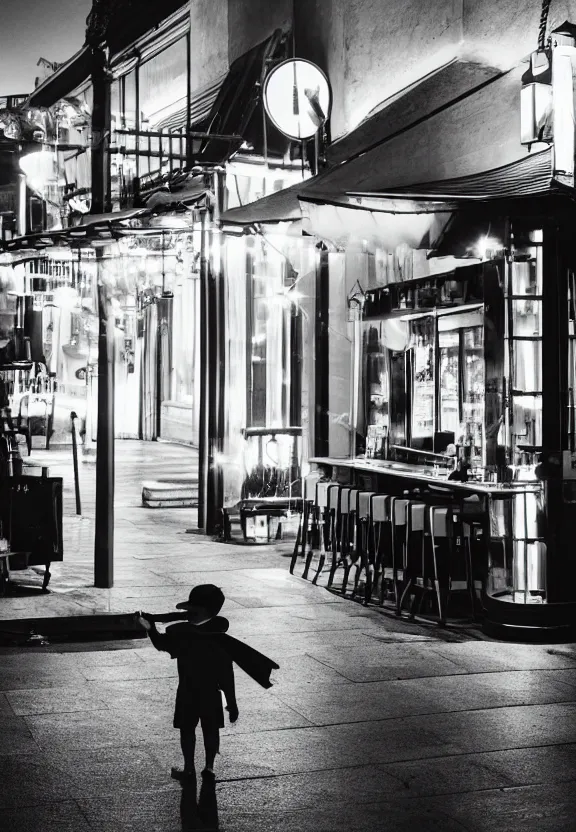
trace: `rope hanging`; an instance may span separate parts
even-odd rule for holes
[[[541,14],[540,19],[538,39],[538,51],[544,51],[546,44],[546,33],[550,8],[551,4],[551,0],[542,0]]]

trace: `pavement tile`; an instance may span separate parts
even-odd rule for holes
[[[472,792],[480,790],[510,786],[512,782],[503,771],[484,766],[476,761],[476,755],[398,762],[392,763],[382,766],[382,770],[400,780],[405,790],[403,795],[408,799],[417,796],[426,796],[464,792]]]
[[[563,781],[576,781],[576,743],[537,747],[531,747],[528,754],[525,749],[515,749],[486,753],[476,753],[474,757],[475,761],[491,770],[505,775],[513,785],[528,785],[546,783],[557,783]]]
[[[21,806],[16,809],[6,810],[0,809],[0,828],[6,832],[29,832],[37,830],[41,832],[93,832],[93,828],[89,824],[77,803],[73,801],[62,801],[32,806]]]
[[[262,810],[252,813],[244,811],[220,811],[221,829],[237,832],[269,832],[276,829],[286,832],[372,832],[463,832],[464,827],[457,821],[448,817],[438,808],[417,808],[400,804],[388,803],[334,808],[327,806],[297,811],[279,812]]]
[[[219,809],[223,811],[241,808],[251,804],[258,807],[263,811],[288,811],[296,809],[316,809],[320,806],[345,806],[351,802],[360,803],[377,801],[385,795],[397,795],[403,787],[399,781],[379,768],[366,767],[342,768],[325,771],[315,771],[299,774],[234,782],[230,781],[218,784],[217,791]]]
[[[391,680],[416,677],[421,677],[424,673],[428,676],[436,676],[451,675],[466,672],[451,661],[434,651],[430,642],[393,644],[378,642],[374,639],[360,647],[346,648],[336,651],[327,646],[310,652],[313,657],[342,673],[352,681],[365,682]]]
[[[60,800],[66,800],[71,798],[70,780],[62,771],[50,764],[47,758],[43,755],[34,755],[18,754],[2,758],[1,775],[2,787],[0,791],[0,809],[8,809],[56,802]]]
[[[78,711],[91,711],[106,710],[108,706],[104,698],[87,686],[82,687],[54,687],[50,688],[12,691],[7,693],[7,698],[16,716],[24,716],[36,714],[67,713]]]
[[[415,760],[447,756],[461,752],[461,746],[445,736],[443,730],[436,730],[435,722],[426,717],[407,719],[400,718],[358,723],[327,725],[323,729],[329,743],[336,746],[341,757],[342,765],[380,764],[388,762]]]
[[[469,832],[492,832],[496,829],[508,832],[573,832],[575,827],[576,807],[576,781],[559,785],[549,784],[515,788],[510,788],[441,797],[442,810],[453,819],[461,823],[463,828]]]
[[[33,736],[29,727],[23,718],[4,714],[0,720],[0,757],[3,758],[9,755],[34,753],[39,751],[39,747]],[[1,777],[1,764],[0,766],[0,779]]]
[[[146,736],[146,727],[136,714],[110,709],[109,710],[58,714],[35,715],[24,717],[25,723],[37,744],[45,751],[60,752],[73,748],[78,749],[88,749],[122,745],[143,744]]]
[[[436,713],[443,711],[472,710],[480,708],[499,707],[570,701],[575,701],[576,691],[570,686],[557,681],[554,671],[514,671],[498,673],[498,672],[406,680],[398,684],[397,688],[418,696],[420,712]]]
[[[554,704],[491,708],[480,710],[438,714],[431,716],[410,716],[403,721],[408,735],[416,738],[422,727],[428,726],[451,743],[468,753],[534,747],[576,742],[576,703],[552,703]]]
[[[4,693],[0,693],[0,719],[5,716],[13,716],[14,713],[6,696]]]
[[[474,641],[455,644],[436,644],[433,649],[439,654],[449,659],[467,671],[478,673],[486,671],[554,669],[559,668],[576,667],[576,652],[552,648],[542,645],[511,644],[503,642]]]
[[[106,799],[82,797],[77,801],[91,828],[101,832],[182,832],[179,807],[181,795],[180,790],[169,784],[165,790],[146,791],[146,785],[142,783],[139,791],[108,795]]]
[[[131,662],[125,665],[101,666],[86,667],[83,671],[86,677],[90,681],[97,681],[102,682],[107,681],[138,680],[142,680],[154,678],[172,678],[177,676],[177,670],[176,663],[166,659],[165,662],[157,664],[150,662]]]
[[[175,784],[165,772],[159,770],[157,759],[147,747],[143,746],[104,748],[96,750],[86,749],[81,752],[70,750],[64,753],[44,755],[50,764],[65,776],[70,794],[77,798],[86,797],[110,796],[120,792],[139,792],[145,782],[147,790],[162,789]]]

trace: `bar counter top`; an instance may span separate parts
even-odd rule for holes
[[[347,468],[374,474],[382,473],[388,476],[401,477],[425,483],[432,488],[436,487],[444,491],[448,489],[467,493],[487,496],[497,499],[529,492],[539,491],[541,487],[541,482],[509,483],[489,483],[473,481],[465,482],[454,480],[448,480],[446,476],[435,476],[427,472],[425,466],[394,461],[357,458],[353,459],[348,458],[312,457],[309,462],[318,465]]]

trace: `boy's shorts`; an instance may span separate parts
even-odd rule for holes
[[[203,727],[218,729],[223,728],[225,724],[221,693],[219,689],[186,689],[179,685],[176,701],[173,724],[175,728],[195,728],[200,720]]]

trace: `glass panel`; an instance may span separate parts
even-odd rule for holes
[[[366,363],[368,408],[367,425],[388,425],[389,390],[388,355],[388,350],[384,347],[380,338],[379,325],[367,327],[365,338],[367,362]]]
[[[514,340],[513,345],[513,389],[524,392],[538,392],[542,390],[542,345],[540,340],[530,341]]]
[[[541,489],[515,495],[512,499],[501,499],[493,501],[490,507],[490,527],[491,537],[487,589],[488,593],[502,601],[513,603],[546,603],[546,546],[542,539],[543,519],[544,515]]]
[[[541,396],[514,396],[513,401],[512,426],[512,443],[514,447],[517,443],[535,446],[541,446],[542,442],[542,400]]]
[[[123,127],[130,129],[135,129],[137,125],[136,100],[136,79],[135,70],[124,76],[124,94],[123,119]]]
[[[110,100],[112,125],[112,142],[115,143],[117,139],[114,134],[115,129],[121,128],[121,108],[120,85],[120,81],[119,79],[112,82],[110,92],[111,99]]]
[[[484,327],[471,327],[463,331],[464,352],[463,381],[463,419],[465,423],[465,435],[472,438],[474,446],[479,452],[482,446],[482,433],[484,417],[485,385],[485,375],[483,341]]]
[[[524,336],[533,337],[542,335],[542,300],[527,299],[525,300],[512,300],[513,324],[513,328],[514,336]]]
[[[519,262],[515,261],[512,265],[512,295],[540,295],[542,292],[542,262],[540,250],[534,249],[535,255],[534,259],[527,261]]]
[[[393,352],[390,356],[390,444],[406,445],[406,410],[407,406],[406,385],[406,352]]]
[[[187,55],[186,38],[182,38],[141,66],[139,78],[140,86],[140,108],[143,130],[158,130],[166,119],[181,109],[185,109],[187,98]]]
[[[460,339],[458,331],[440,333],[439,338],[440,405],[439,410],[440,422],[439,431],[448,431],[457,434],[460,421],[459,392],[460,357]]]
[[[428,319],[412,323],[413,343],[412,412],[412,439],[433,438],[434,430],[435,389],[434,380],[434,332],[432,319]]]

